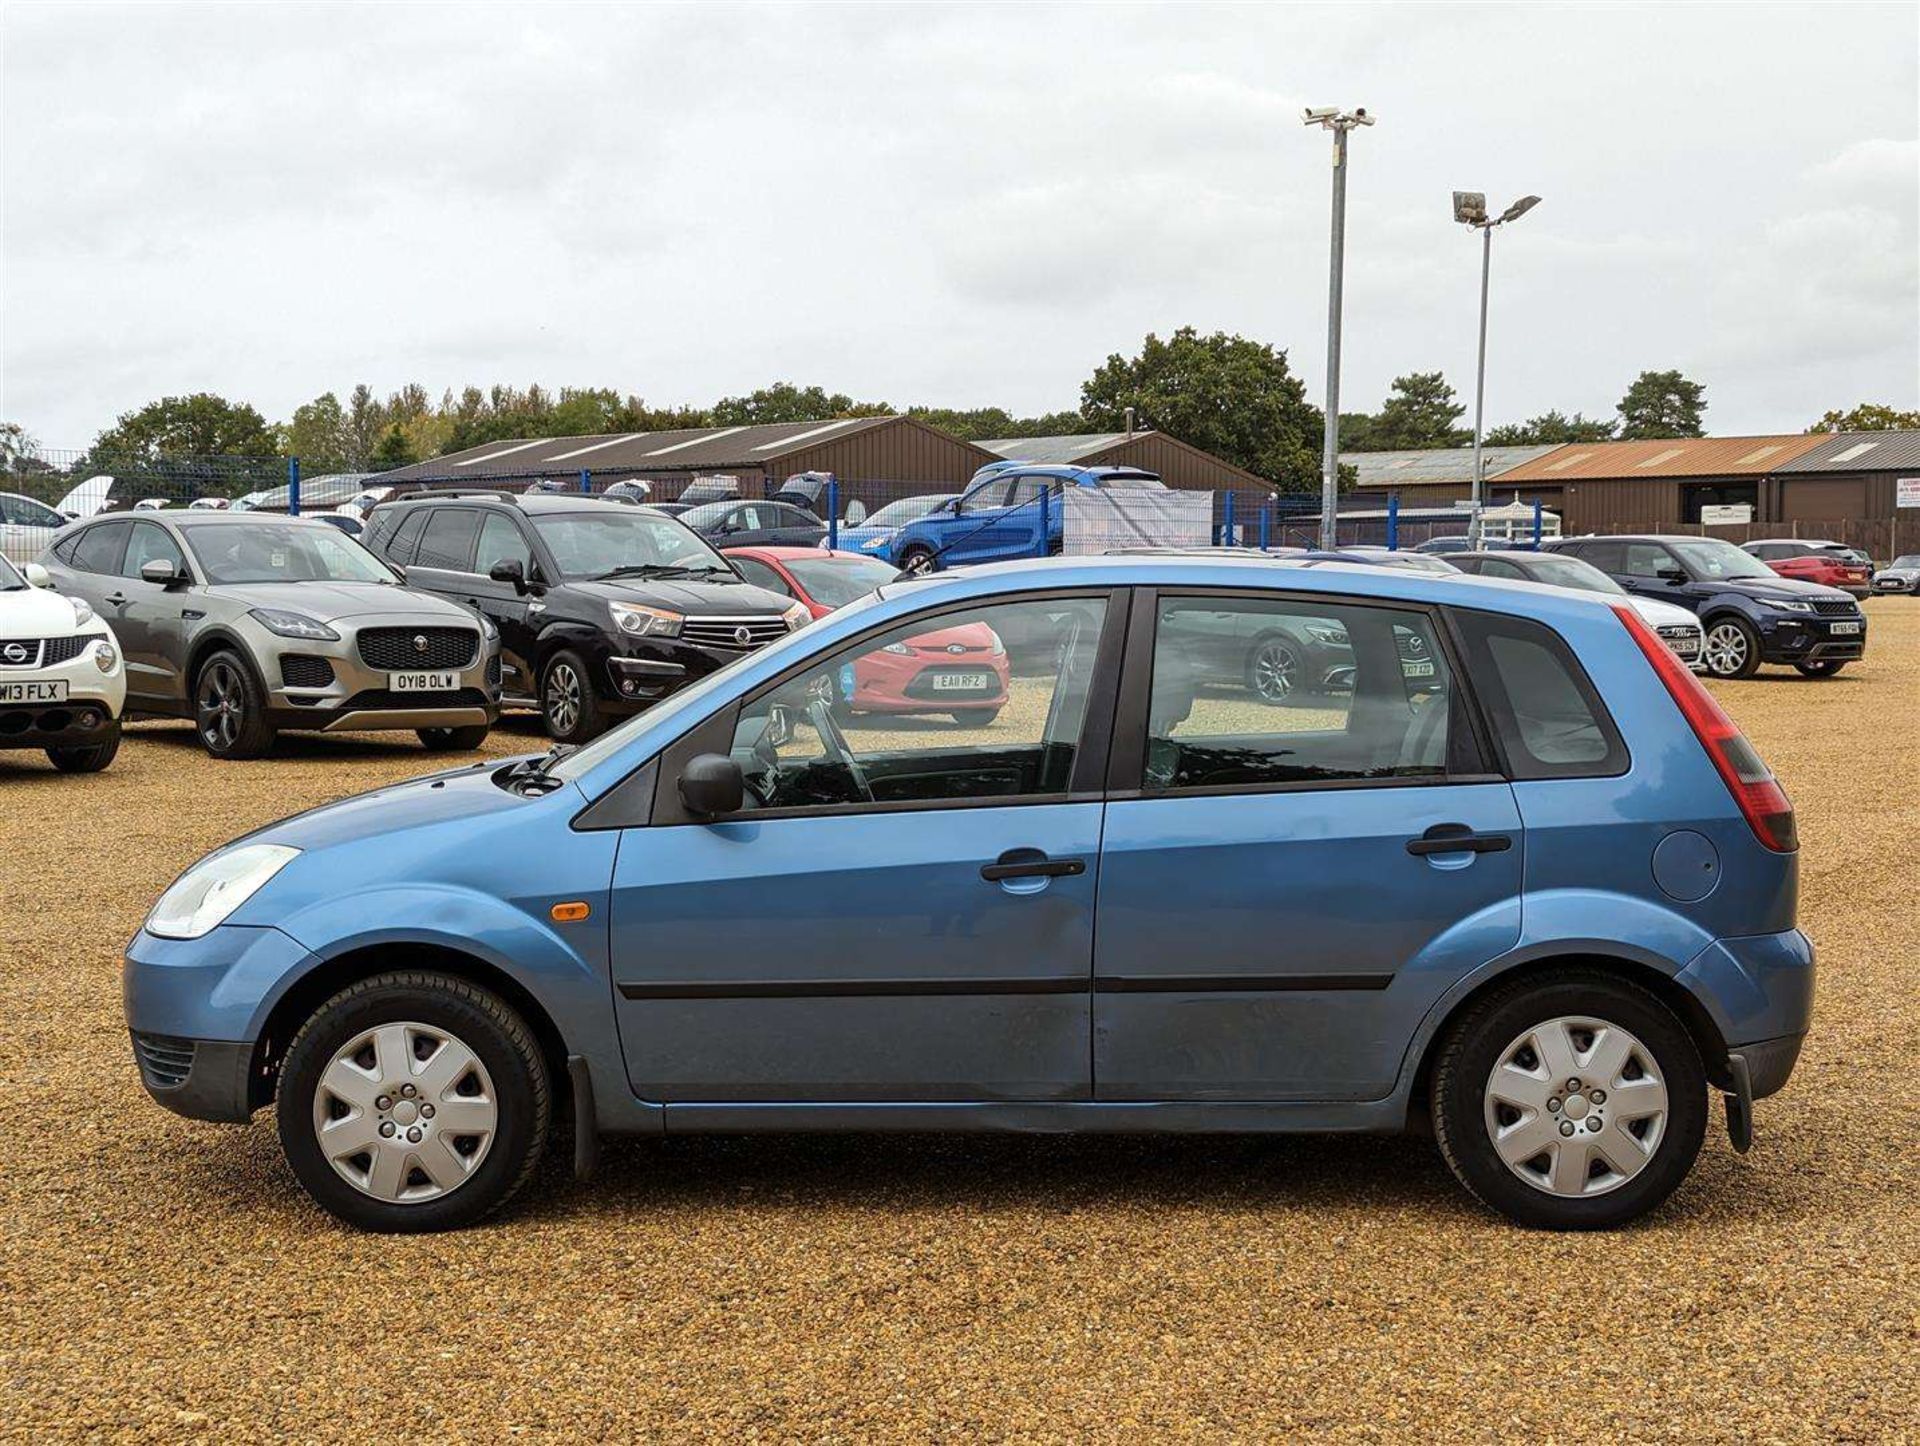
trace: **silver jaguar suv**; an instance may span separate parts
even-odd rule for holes
[[[113,628],[126,657],[128,715],[191,718],[206,749],[218,758],[253,758],[267,753],[280,730],[413,730],[430,750],[477,748],[499,714],[499,635],[491,622],[458,604],[407,588],[404,576],[339,531],[316,521],[248,512],[182,511],[98,518],[65,530],[41,558],[56,591],[83,599]]]

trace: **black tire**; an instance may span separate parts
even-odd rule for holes
[[[284,1156],[310,1197],[333,1215],[356,1228],[385,1233],[431,1232],[469,1226],[507,1202],[527,1183],[546,1145],[552,1114],[551,1084],[542,1050],[525,1021],[496,994],[456,977],[425,971],[395,971],[357,982],[322,1004],[293,1037],[280,1073],[275,1109]],[[337,1051],[362,1033],[380,1024],[410,1022],[447,1030],[473,1051],[487,1072],[499,1120],[482,1161],[461,1184],[420,1202],[388,1202],[362,1192],[335,1170],[322,1151],[314,1121],[320,1079]]]
[[[118,721],[107,725],[96,743],[49,748],[45,750],[52,765],[62,773],[94,773],[105,769],[115,757],[121,740],[121,731]]]
[[[1745,619],[1733,614],[1723,614],[1703,623],[1703,642],[1702,657],[1709,675],[1724,680],[1748,679],[1757,671],[1761,663],[1760,641],[1757,632]],[[1737,636],[1737,661],[1715,651],[1714,637],[1722,628]],[[1716,662],[1716,657],[1722,657],[1724,661]]]
[[[1822,678],[1834,676],[1846,666],[1846,660],[1823,659],[1800,662],[1793,665],[1797,671],[1807,678]]]
[[[593,686],[591,670],[580,655],[569,649],[557,652],[547,663],[541,675],[539,706],[547,735],[558,742],[578,745],[591,740],[606,729],[608,721]]]
[[[930,573],[938,569],[938,560],[933,548],[920,544],[914,544],[907,547],[901,555],[900,567],[903,572],[917,574]]]
[[[254,759],[265,755],[273,746],[275,731],[268,719],[265,693],[248,662],[236,651],[222,648],[205,659],[195,675],[193,696],[196,733],[209,755],[226,760]]]
[[[416,730],[419,740],[426,749],[433,752],[456,751],[469,751],[480,748],[490,732],[490,725],[482,724],[460,727],[427,728]]]
[[[1494,989],[1448,1027],[1433,1074],[1430,1107],[1436,1143],[1455,1176],[1478,1200],[1523,1226],[1565,1230],[1606,1229],[1629,1222],[1662,1204],[1684,1180],[1702,1147],[1707,1117],[1707,1080],[1697,1048],[1683,1023],[1654,994],[1601,969],[1571,967]],[[1497,1153],[1488,1119],[1487,1085],[1503,1053],[1520,1035],[1551,1020],[1570,1016],[1596,1019],[1619,1026],[1639,1039],[1667,1086],[1666,1124],[1645,1164],[1618,1186],[1590,1196],[1558,1195],[1522,1179]]]
[[[955,723],[963,727],[983,728],[991,725],[1003,710],[997,706],[953,710],[951,715]]]
[[[1258,639],[1248,653],[1244,666],[1245,682],[1249,691],[1269,704],[1278,704],[1296,700],[1308,691],[1304,660],[1298,647],[1289,639],[1279,633],[1270,633]]]

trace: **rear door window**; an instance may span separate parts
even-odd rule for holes
[[[131,527],[129,523],[110,523],[91,528],[84,532],[75,546],[72,556],[72,566],[81,571],[102,574],[117,574]]]
[[[1571,549],[1575,555],[1602,571],[1612,575],[1620,575],[1623,570],[1625,549],[1624,544],[1613,541],[1596,541],[1579,544],[1577,548]]]
[[[434,511],[420,539],[416,561],[421,567],[471,573],[476,539],[479,530],[480,512],[471,508],[442,508]]]
[[[1521,618],[1462,610],[1453,614],[1466,646],[1469,675],[1505,753],[1511,777],[1521,780],[1617,775],[1626,771],[1628,760],[1625,746],[1599,695],[1566,643],[1549,627]]]
[[[423,527],[434,509],[422,508],[406,515],[400,523],[386,549],[387,555],[392,562],[402,565],[411,565]]]

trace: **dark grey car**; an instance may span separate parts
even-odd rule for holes
[[[95,519],[68,529],[41,557],[56,590],[85,599],[111,625],[127,658],[127,714],[190,718],[209,753],[224,758],[260,757],[280,730],[413,730],[430,750],[477,748],[499,714],[499,636],[492,624],[457,604],[405,587],[403,575],[337,530],[317,521],[247,513],[182,511]]]

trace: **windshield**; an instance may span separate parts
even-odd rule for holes
[[[786,561],[784,565],[815,602],[831,608],[842,607],[897,576],[898,568],[874,558],[839,558],[821,557]]]
[[[887,505],[868,515],[861,526],[870,527],[897,527],[927,515],[941,505],[951,500],[955,494],[936,494],[901,499]]]
[[[1097,484],[1100,488],[1108,490],[1168,490],[1162,480],[1153,474],[1143,473],[1127,473],[1100,477]]]
[[[564,579],[598,578],[617,573],[668,570],[732,574],[732,569],[709,545],[676,520],[659,513],[599,504],[593,510],[534,515],[533,526],[552,554]]]
[[[1777,575],[1765,564],[1731,543],[1721,539],[1683,539],[1669,543],[1691,572],[1706,580],[1748,578],[1778,581]]]
[[[0,556],[0,591],[10,591],[19,589],[27,586],[22,576],[6,558]]]
[[[1920,554],[1909,554],[1898,557],[1890,566],[1902,569],[1920,568]]]
[[[1532,579],[1538,582],[1575,589],[1615,595],[1626,595],[1626,590],[1605,573],[1580,559],[1565,556],[1543,555],[1529,560],[1527,564]]]
[[[181,532],[211,584],[314,581],[398,584],[398,576],[357,542],[336,529],[320,523],[276,522],[264,520],[243,523],[182,527]]]

